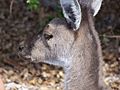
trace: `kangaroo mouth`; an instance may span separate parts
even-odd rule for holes
[[[26,55],[21,57],[23,58],[23,59],[32,61],[32,62],[37,60],[30,55]]]
[[[27,59],[31,59],[29,60],[33,61],[37,60],[30,55],[26,55],[25,58]]]
[[[41,60],[40,62],[41,58],[38,59],[33,57],[34,56],[28,55],[24,56],[25,59],[30,60],[30,62],[37,63],[41,62]],[[44,61],[44,60],[43,59],[43,61]]]
[[[18,52],[18,57],[25,60],[32,60],[30,61],[35,60],[30,56],[32,55],[26,55],[20,52],[19,54]]]

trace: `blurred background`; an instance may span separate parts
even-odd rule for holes
[[[59,3],[59,0],[0,0],[0,73],[5,84],[6,90],[62,90],[64,78],[64,72],[62,68],[60,67],[53,66],[42,63],[34,63],[29,61],[31,60],[24,60],[20,58],[16,55],[19,43],[26,40],[28,37],[32,36],[36,33],[40,32],[49,21],[56,17],[63,17]],[[106,86],[111,88],[114,90],[120,90],[120,1],[118,0],[103,0],[102,7],[100,11],[96,17],[95,18],[95,26],[97,31],[98,31],[101,42],[103,54],[104,64],[103,69],[104,75],[103,75]]]

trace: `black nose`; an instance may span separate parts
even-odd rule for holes
[[[20,43],[18,47],[18,56],[22,58],[24,58],[26,56],[25,47],[24,45]]]
[[[25,44],[25,42],[21,42],[20,44],[19,42],[18,51],[18,56],[23,58],[26,59],[31,58],[27,56],[30,56],[30,51],[28,45]]]
[[[20,42],[18,47],[18,51],[21,52],[24,50],[25,46],[24,47],[25,44],[23,40],[22,42]]]
[[[22,52],[24,50],[24,46],[22,45],[21,44],[18,48],[19,52]]]

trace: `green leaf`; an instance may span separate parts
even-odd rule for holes
[[[39,8],[40,3],[39,0],[27,0],[26,3],[28,4],[28,8],[31,10],[38,10]]]

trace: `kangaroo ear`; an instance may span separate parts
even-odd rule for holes
[[[94,12],[93,16],[97,16],[96,15],[100,9],[101,8],[102,0],[93,0],[92,7],[92,8],[94,11]]]
[[[73,30],[77,30],[80,26],[81,20],[81,8],[79,3],[78,0],[60,0],[60,2],[63,12],[64,16],[66,19],[68,23],[69,24],[70,24],[73,29]]]

